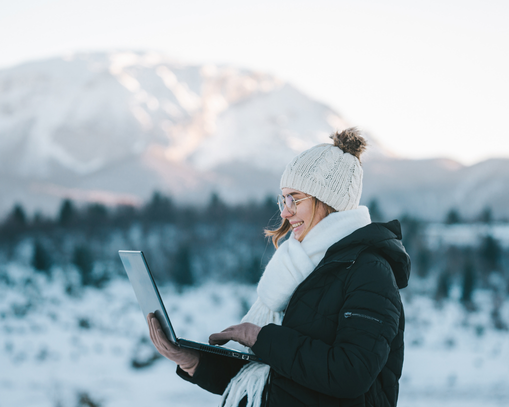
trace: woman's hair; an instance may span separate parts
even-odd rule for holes
[[[291,229],[291,225],[288,219],[283,219],[279,227],[273,230],[269,229],[265,229],[264,232],[266,237],[271,237],[272,241],[276,249],[279,247],[279,242]],[[312,223],[317,210],[322,207],[325,212],[325,217],[334,212],[338,212],[334,208],[320,201],[316,198],[312,196],[312,216],[309,224],[303,234],[302,238],[306,236]]]

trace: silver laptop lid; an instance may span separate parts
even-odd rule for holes
[[[119,255],[126,271],[130,282],[133,288],[139,304],[146,320],[148,313],[154,313],[161,325],[163,331],[171,342],[178,344],[178,340],[176,336],[162,301],[156,285],[148,267],[147,263],[141,251],[130,251],[120,250]]]

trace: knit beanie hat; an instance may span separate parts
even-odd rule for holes
[[[362,184],[363,172],[360,161],[360,156],[365,149],[367,144],[364,138],[360,136],[360,131],[355,128],[349,128],[339,133],[338,131],[330,136],[335,144],[321,144],[311,148],[298,155],[287,165],[280,182],[280,188],[289,188],[297,190],[315,197],[338,211],[352,210],[358,207],[362,191]]]

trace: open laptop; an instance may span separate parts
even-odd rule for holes
[[[146,259],[141,251],[133,251],[119,250],[119,255],[123,264],[136,296],[146,321],[149,313],[154,313],[168,339],[177,346],[185,348],[189,348],[234,358],[245,360],[261,362],[260,358],[253,354],[247,353],[237,350],[215,345],[191,341],[177,337],[168,316],[157,287],[149,268]]]

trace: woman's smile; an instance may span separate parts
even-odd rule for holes
[[[305,229],[305,222],[303,221],[290,222],[295,238],[300,241],[300,237]]]
[[[299,227],[304,224],[303,220],[302,222],[299,222],[291,223],[292,228],[295,229]]]

